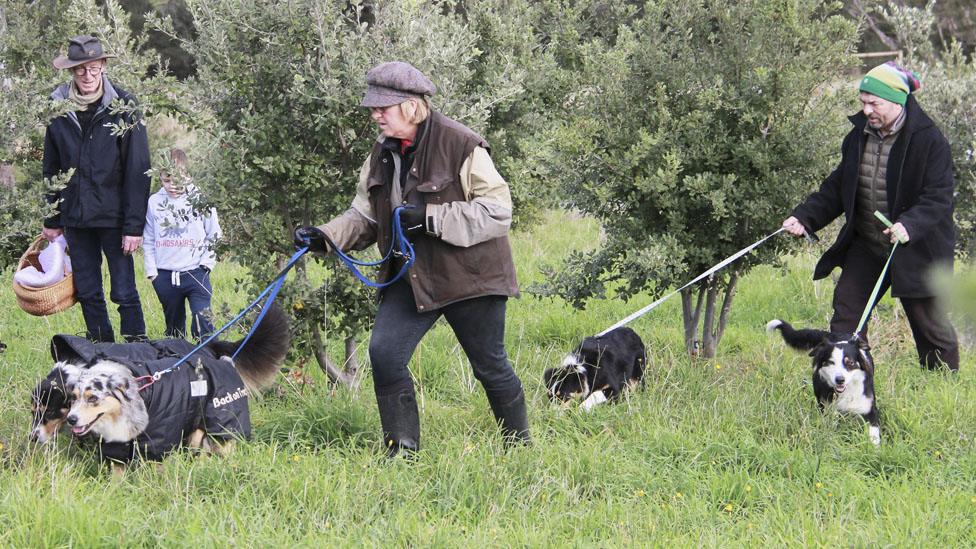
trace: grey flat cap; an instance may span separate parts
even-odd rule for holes
[[[53,67],[60,69],[67,69],[92,61],[116,57],[115,55],[104,53],[101,42],[95,37],[87,35],[81,35],[69,39],[69,42],[67,55],[63,55],[56,57],[53,61]]]
[[[401,103],[407,99],[433,95],[436,89],[433,83],[417,69],[408,63],[396,61],[383,63],[373,68],[367,73],[366,80],[368,87],[360,106],[370,108],[381,108]]]

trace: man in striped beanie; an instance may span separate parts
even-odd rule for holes
[[[841,163],[803,203],[783,223],[784,229],[797,236],[821,229],[843,213],[845,222],[834,245],[819,260],[813,278],[825,278],[836,266],[843,269],[834,292],[830,332],[850,334],[855,330],[896,240],[902,243],[893,254],[878,299],[889,289],[902,303],[913,334],[921,366],[933,369],[944,367],[956,371],[960,365],[957,335],[929,283],[933,269],[951,271],[954,257],[955,231],[953,220],[954,185],[952,161],[948,141],[916,101],[914,92],[921,88],[917,75],[890,61],[870,70],[858,84],[861,111],[849,118],[854,127],[843,140]],[[879,211],[895,223],[889,229],[874,216]],[[867,324],[859,335],[867,341]]]

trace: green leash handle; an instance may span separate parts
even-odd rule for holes
[[[875,217],[881,221],[887,228],[892,228],[893,224],[886,216],[879,211],[876,210],[874,213]],[[895,234],[899,242],[904,244],[908,241],[902,239],[901,235]]]
[[[867,321],[870,312],[878,296],[883,280],[888,269],[892,258],[899,243],[906,243],[900,237],[900,235],[896,235],[899,241],[893,244],[891,251],[876,283],[856,328],[854,332],[855,337],[858,337],[862,331]],[[890,229],[893,225],[890,220],[879,211],[875,211],[874,215]]]

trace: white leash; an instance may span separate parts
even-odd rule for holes
[[[703,279],[708,277],[744,255],[748,253],[774,236],[785,230],[783,227],[766,236],[723,260],[683,286],[630,315],[598,334],[597,337],[601,337],[611,331],[625,325],[649,312],[670,298]]]

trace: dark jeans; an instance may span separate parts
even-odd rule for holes
[[[178,278],[179,285],[175,285],[173,271],[159,268],[157,277],[153,281],[153,287],[163,307],[167,337],[186,338],[186,303],[189,303],[191,314],[191,334],[194,339],[200,339],[211,334],[214,328],[206,313],[210,309],[212,290],[209,272],[202,268],[180,272]]]
[[[122,247],[123,234],[121,229],[111,228],[76,228],[70,227],[63,230],[69,250],[77,298],[81,305],[87,329],[87,337],[94,341],[112,342],[115,338],[108,314],[103,290],[101,265],[103,252],[108,264],[111,286],[110,295],[111,301],[117,304],[121,322],[121,334],[127,340],[143,338],[145,334],[145,325],[140,301],[135,282],[133,256],[123,254]]]
[[[855,240],[846,254],[841,275],[834,291],[833,304],[834,311],[830,326],[832,332],[849,333],[855,330],[875,284],[887,258],[887,254],[880,256],[859,240]],[[941,308],[935,297],[915,298],[901,297],[900,301],[904,309],[912,331],[920,363],[924,367],[932,369],[944,366],[956,371],[959,366],[959,349],[956,334],[945,311]],[[891,280],[889,271],[885,277],[878,295],[878,300],[889,289]],[[861,332],[867,342],[867,322]]]
[[[468,299],[448,305],[439,310],[418,313],[411,288],[407,282],[400,280],[383,291],[369,345],[369,351],[376,395],[388,394],[413,385],[407,365],[417,345],[442,314],[448,321],[471,364],[475,378],[480,382],[490,398],[510,399],[518,395],[522,387],[507,356],[504,345],[505,314],[507,297],[501,296],[487,296]]]

